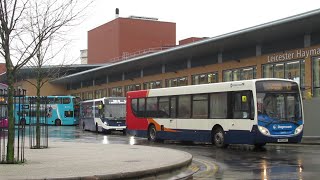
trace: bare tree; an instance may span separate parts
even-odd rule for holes
[[[81,4],[84,7],[79,0],[60,1],[50,0],[0,0],[0,28],[1,44],[0,54],[4,57],[6,64],[6,71],[8,87],[8,117],[9,121],[7,151],[7,163],[14,163],[14,136],[15,138],[14,125],[13,98],[15,77],[19,69],[26,65],[32,58],[36,56],[43,60],[43,45],[51,39],[55,35],[63,32],[65,27],[72,26],[75,20],[78,16],[82,9],[77,5]]]

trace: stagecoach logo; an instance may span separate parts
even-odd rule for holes
[[[281,130],[288,129],[292,129],[292,126],[290,125],[273,125],[273,129],[276,130]]]

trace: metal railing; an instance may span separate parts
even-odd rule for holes
[[[8,140],[9,129],[8,126],[9,122],[8,117],[8,109],[7,111],[8,103],[7,105],[8,99],[8,94],[7,89],[0,89],[0,163],[9,163],[7,160],[8,148],[7,150]],[[9,162],[12,163],[23,163],[25,160],[24,154],[25,140],[25,124],[15,123],[14,129],[14,162]],[[13,101],[14,107],[15,109],[16,107],[21,105],[19,103],[23,101],[26,95],[26,90],[23,90],[19,89],[14,91]],[[14,121],[16,118],[17,114],[21,114],[20,109],[15,113],[14,114]]]
[[[129,59],[140,56],[153,53],[165,50],[173,47],[158,47],[156,48],[149,48],[141,50],[131,53],[123,53],[123,55],[118,57],[113,58],[108,60],[108,62],[113,63]]]

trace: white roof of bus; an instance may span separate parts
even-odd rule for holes
[[[247,90],[252,89],[250,90],[255,90],[255,82],[258,81],[263,81],[276,80],[283,81],[296,82],[292,80],[291,80],[276,78],[263,78],[259,79],[247,80],[237,81],[223,82],[217,83],[194,85],[175,87],[166,88],[152,89],[149,90],[148,97],[157,96],[164,96],[175,95],[192,94],[196,93],[197,94],[214,92],[233,91]]]
[[[80,103],[90,102],[94,102],[101,101],[104,103],[104,100],[107,99],[126,99],[126,97],[104,97],[102,98],[92,99],[90,100],[80,101]]]

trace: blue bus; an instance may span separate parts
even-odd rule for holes
[[[42,99],[40,103],[40,113],[41,117],[46,116],[48,125],[54,125],[58,126],[65,125],[78,125],[79,121],[79,114],[80,108],[79,101],[80,103],[80,98],[73,96],[48,96]],[[18,104],[16,104],[14,109],[15,113],[15,124],[30,124],[30,118],[36,116],[36,102],[30,102],[36,100],[36,96],[27,96],[24,102],[20,102],[20,109]],[[43,102],[45,98],[47,102]]]
[[[304,122],[303,117],[303,107],[299,84],[291,80],[267,78],[269,79],[259,79],[218,83],[198,85],[134,91],[127,92],[126,112],[126,122],[128,134],[142,137],[146,137],[151,141],[164,140],[168,139],[173,140],[211,142],[218,147],[225,147],[231,144],[251,144],[257,147],[263,146],[267,143],[298,143],[302,140]]]

